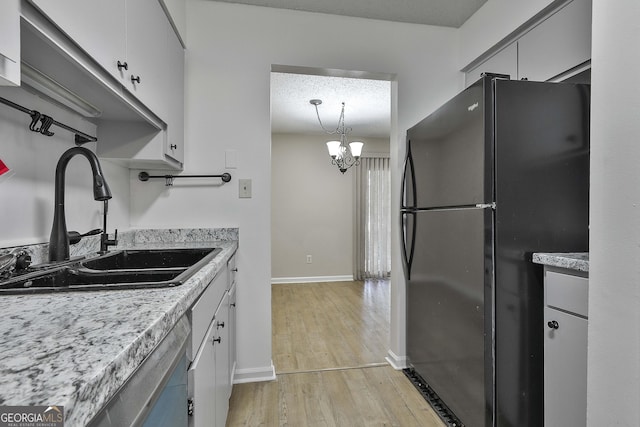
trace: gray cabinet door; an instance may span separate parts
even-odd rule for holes
[[[545,331],[544,342],[545,372],[544,376],[545,386],[544,400],[545,412],[545,427],[582,427],[586,426],[587,388],[587,319],[569,314],[559,310],[545,307]],[[548,326],[548,322],[557,322],[557,329]]]
[[[215,362],[215,405],[216,427],[224,427],[226,423],[226,419],[229,407],[230,389],[229,362],[229,294],[226,292],[217,310],[213,323],[215,330],[214,352]]]
[[[211,427],[216,419],[215,388],[216,382],[214,340],[216,332],[214,320],[210,325],[197,355],[191,364],[188,372],[189,378],[190,397],[192,398],[194,406],[192,418],[190,424],[191,427]]]
[[[58,0],[54,1],[42,0],[31,0],[35,5],[67,35],[103,67],[106,71],[119,80],[128,78],[128,74],[117,66],[118,60],[122,63],[127,62],[126,48],[127,44],[126,39],[126,0],[120,0],[103,1],[99,0]]]
[[[546,81],[566,71],[583,63],[591,58],[591,0],[574,0],[567,5],[521,37],[518,41],[518,79],[524,78],[534,81]]]

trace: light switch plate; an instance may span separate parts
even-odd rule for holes
[[[251,179],[239,179],[239,198],[251,198],[252,196],[252,184]]]
[[[237,150],[225,150],[225,168],[229,169],[233,169],[237,168],[238,154]]]

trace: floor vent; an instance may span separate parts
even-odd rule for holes
[[[416,388],[432,407],[447,426],[452,427],[465,427],[453,413],[438,396],[436,393],[423,379],[414,369],[408,368],[403,370],[404,373]]]

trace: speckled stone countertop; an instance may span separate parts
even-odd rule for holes
[[[559,267],[574,270],[585,272],[589,272],[589,253],[534,253],[532,258],[534,263],[556,267]]]
[[[0,338],[0,405],[62,405],[65,411],[65,427],[85,426],[119,389],[147,356],[187,311],[236,250],[238,236],[237,229],[225,229],[220,233],[202,229],[180,230],[132,231],[121,240],[123,247],[166,248],[215,246],[223,249],[216,257],[182,285],[172,288],[112,291],[70,292],[52,294],[0,295]]]

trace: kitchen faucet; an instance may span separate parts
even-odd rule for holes
[[[91,166],[93,177],[93,183],[94,199],[98,201],[108,200],[112,197],[110,190],[104,178],[99,161],[93,152],[83,147],[73,147],[62,154],[57,165],[55,175],[55,187],[54,218],[50,237],[49,252],[49,261],[63,261],[69,259],[69,239],[67,231],[65,215],[64,195],[65,191],[65,176],[66,168],[70,159],[76,155],[80,154],[87,158]]]
[[[101,236],[100,245],[100,252],[105,254],[108,250],[108,246],[114,246],[118,244],[117,237],[118,233],[116,228],[115,230],[115,234],[113,239],[109,239],[109,236],[107,230],[107,224],[108,204],[108,200],[104,200],[103,217],[103,228]]]

